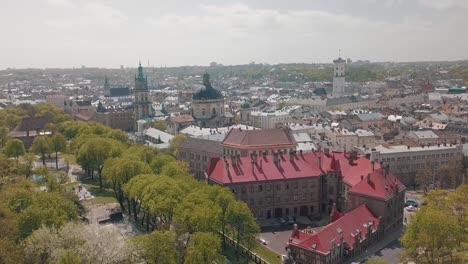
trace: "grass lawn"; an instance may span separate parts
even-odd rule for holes
[[[69,162],[70,165],[77,165],[76,160],[76,156],[73,154],[69,154],[61,153],[59,156],[59,158],[62,158]]]
[[[257,247],[252,250],[255,253],[260,257],[266,261],[271,264],[281,264],[281,256],[272,251],[262,245],[258,244]],[[240,255],[240,257],[239,261],[237,260],[236,253],[235,249],[227,245],[226,252],[225,250],[224,254],[231,263],[236,264],[248,264],[255,263],[246,257],[242,255]]]
[[[272,251],[266,247],[262,245],[257,243],[258,246],[252,250],[254,252],[263,259],[271,264],[280,264],[281,262],[281,256]]]
[[[102,189],[99,188],[99,181],[97,176],[96,175],[94,179],[88,178],[82,178],[80,179],[82,184],[86,187],[91,194],[95,196],[95,199],[94,199],[83,201],[83,205],[90,205],[101,204],[116,203],[117,201],[114,196],[113,189],[108,186],[104,185]]]

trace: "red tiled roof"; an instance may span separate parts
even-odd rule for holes
[[[252,171],[251,157],[240,157],[238,162],[229,157],[212,159],[206,171],[208,177],[218,183],[223,184],[276,180],[313,177],[317,177],[326,172],[332,172],[340,170],[344,181],[352,186],[361,181],[361,175],[366,175],[372,172],[372,168],[371,161],[363,157],[358,157],[350,163],[348,159],[350,154],[341,152],[335,152],[328,154],[321,152],[313,152],[311,153],[295,154],[292,162],[288,154],[279,155],[281,161],[278,167],[274,162],[274,155],[269,155],[265,156],[259,155]],[[375,162],[375,169],[381,168],[379,164]],[[226,168],[227,165],[229,169],[229,174]],[[321,161],[321,166],[318,165]]]
[[[286,129],[275,129],[255,130],[235,129],[231,129],[228,134],[223,141],[223,145],[230,146],[270,146],[272,145],[280,147],[283,145],[295,146],[295,142]]]
[[[402,182],[395,176],[389,173],[386,177],[383,169],[380,169],[373,172],[368,176],[364,176],[362,180],[351,188],[347,193],[356,193],[365,195],[375,197],[386,200],[392,196],[395,188],[398,188],[399,192],[406,188]]]
[[[314,250],[326,255],[331,249],[334,241],[336,245],[340,244],[341,238],[349,249],[353,249],[353,246],[356,236],[362,240],[366,238],[368,230],[378,230],[379,226],[379,220],[366,205],[362,205],[347,213],[342,217],[324,227],[319,231],[312,235],[301,232],[293,232],[290,244],[296,246],[309,250]]]
[[[330,214],[330,218],[331,222],[333,222],[339,219],[344,216],[344,213],[339,212],[336,208],[336,207],[335,205],[332,209],[332,210]]]
[[[176,122],[174,123],[179,123],[194,122],[193,116],[189,115],[183,114],[185,115],[180,115],[173,117],[171,117],[171,121]]]

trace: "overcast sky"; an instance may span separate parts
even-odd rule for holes
[[[206,65],[213,61],[224,64],[245,64],[252,61],[268,63],[291,62],[330,62],[337,56],[340,48],[344,57],[375,61],[455,60],[468,59],[468,0],[250,0],[246,1],[216,0],[49,0],[1,0],[0,17],[0,68],[13,67],[78,67],[82,65],[115,68],[121,65],[134,67],[140,57],[144,65],[150,64],[155,66]]]

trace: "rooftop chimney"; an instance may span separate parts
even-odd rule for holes
[[[274,158],[274,160],[273,160],[276,165],[279,166],[279,153],[275,151],[273,154]]]
[[[375,161],[371,161],[371,166],[373,172],[375,169]]]
[[[262,166],[263,160],[260,160],[260,170],[262,170]]]
[[[389,173],[389,164],[386,164],[385,168],[384,169],[384,173],[385,177],[387,177]]]
[[[229,177],[230,175],[230,173],[228,160],[225,160],[225,168],[228,175]]]
[[[324,148],[324,152],[327,156],[330,152],[330,149],[328,148]]]
[[[361,182],[363,180],[364,176],[362,174],[361,177]]]
[[[367,176],[367,181],[369,184],[370,180],[371,174],[369,173]]]
[[[318,163],[319,169],[321,169],[322,161],[322,157],[319,156],[318,159]]]
[[[291,163],[294,159],[294,152],[292,151],[289,152],[289,156]]]
[[[255,163],[252,159],[251,162],[251,169],[253,175],[254,173],[254,165]]]

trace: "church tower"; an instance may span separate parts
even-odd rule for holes
[[[104,92],[104,96],[106,97],[110,97],[110,87],[107,76],[105,76],[104,84],[103,88]]]
[[[334,65],[333,87],[332,96],[335,97],[343,97],[345,93],[345,65],[346,61],[340,57],[339,58],[333,61]]]
[[[136,121],[146,117],[149,117],[153,116],[151,104],[149,100],[149,94],[147,78],[145,75],[144,77],[143,68],[140,61],[137,74],[135,77],[135,83],[134,94],[135,98],[134,107],[134,117]]]

